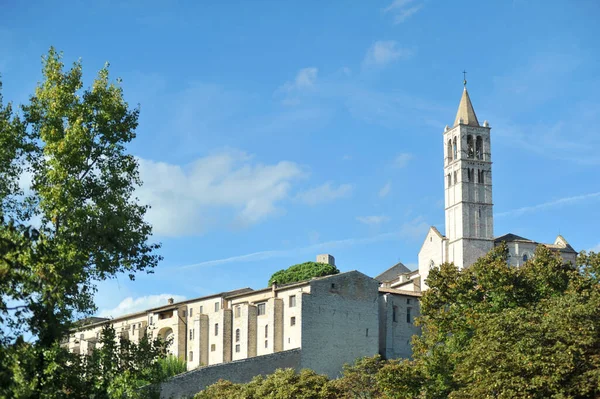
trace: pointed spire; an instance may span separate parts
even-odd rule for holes
[[[456,116],[454,126],[456,126],[461,123],[466,125],[478,127],[480,126],[478,121],[474,110],[465,84],[464,90],[462,96]]]

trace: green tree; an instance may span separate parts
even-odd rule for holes
[[[269,286],[275,283],[280,284],[286,284],[310,279],[314,277],[319,277],[337,274],[340,272],[334,265],[323,263],[309,262],[293,265],[286,269],[283,269],[274,273],[268,281]]]
[[[135,138],[139,110],[130,108],[124,100],[121,86],[109,80],[108,65],[101,69],[90,88],[83,90],[81,62],[75,62],[70,70],[65,70],[59,54],[52,48],[43,60],[43,79],[19,115],[15,115],[11,105],[0,107],[0,261],[0,340],[2,355],[11,360],[19,352],[32,352],[25,363],[11,364],[1,362],[0,378],[17,370],[35,397],[57,397],[57,391],[69,397],[67,378],[60,377],[62,364],[69,359],[58,344],[68,331],[74,317],[91,314],[95,309],[93,298],[97,282],[124,273],[133,279],[135,271],[152,271],[160,259],[156,252],[160,245],[150,243],[151,226],[143,220],[148,206],[139,204],[133,193],[140,184],[136,159],[126,151],[127,144]],[[23,172],[31,176],[32,183],[29,190],[22,192],[16,183]],[[32,344],[22,346],[20,338],[24,332],[32,335]],[[9,386],[18,383],[11,379]]]

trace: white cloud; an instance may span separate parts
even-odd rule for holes
[[[495,214],[496,217],[513,216],[519,216],[523,214],[546,210],[552,208],[566,205],[570,205],[582,202],[587,200],[594,199],[600,199],[600,192],[591,193],[577,196],[566,197],[551,201],[535,205],[523,207],[507,211],[502,212]]]
[[[384,9],[384,13],[390,13],[394,14],[394,23],[398,24],[403,22],[422,8],[422,4],[418,4],[412,5],[414,2],[414,0],[394,0],[389,6]]]
[[[152,205],[147,214],[147,219],[153,226],[155,234],[165,236],[176,236],[201,233],[212,223],[223,224],[223,220],[216,220],[219,209],[224,211],[230,221],[242,226],[256,223],[281,210],[277,204],[288,197],[293,181],[305,176],[299,166],[292,162],[282,161],[276,164],[266,165],[253,161],[252,156],[240,151],[230,150],[198,159],[188,165],[182,166],[142,159],[139,159],[141,180],[145,183],[136,192],[142,203]]]
[[[186,300],[185,296],[168,294],[160,294],[158,295],[152,295],[135,298],[131,297],[124,298],[115,308],[101,310],[98,315],[100,317],[107,317],[114,318],[123,315],[137,312],[169,304],[168,303],[168,299],[172,297],[175,302]]]
[[[391,190],[391,182],[388,182],[380,189],[378,195],[382,198],[386,197],[390,192]]]
[[[294,80],[284,83],[278,90],[289,92],[295,90],[305,90],[314,88],[317,80],[318,68],[314,67],[308,67],[300,70],[297,74]]]
[[[406,166],[410,160],[414,158],[413,154],[407,153],[400,153],[395,157],[394,162],[393,161],[395,167],[402,168]]]
[[[588,252],[592,251],[597,253],[600,252],[600,244],[599,242],[596,246],[588,250]]]
[[[351,194],[353,187],[351,184],[342,184],[336,187],[330,182],[328,182],[320,186],[312,188],[297,195],[297,199],[309,205],[314,205],[333,201],[340,198],[345,197]]]
[[[355,217],[357,218],[355,219],[364,224],[371,225],[378,225],[390,221],[389,217],[382,215],[378,216],[363,216]]]
[[[400,58],[406,58],[412,55],[412,51],[407,49],[399,48],[396,41],[390,41],[377,41],[369,48],[363,61],[363,65],[368,67],[373,66],[384,66]]]
[[[410,221],[403,223],[399,228],[393,231],[365,237],[352,238],[335,240],[314,244],[308,246],[295,248],[284,250],[270,250],[262,251],[220,259],[205,261],[188,265],[176,267],[168,270],[188,269],[208,267],[233,263],[260,261],[268,259],[296,256],[307,253],[312,254],[318,251],[331,252],[336,248],[362,245],[377,242],[389,240],[409,240],[413,241],[422,239],[428,231],[430,225],[425,222],[422,217],[418,217]]]

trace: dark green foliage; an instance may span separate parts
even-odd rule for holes
[[[306,262],[305,263],[293,265],[286,269],[278,271],[272,275],[268,282],[269,286],[275,283],[281,285],[310,279],[314,277],[319,277],[338,274],[339,270],[334,266],[326,263]]]
[[[221,380],[196,395],[194,399],[262,399],[266,398],[277,399],[331,399],[338,398],[334,389],[329,386],[329,382],[326,376],[319,375],[310,370],[302,370],[298,374],[292,369],[278,369],[272,374],[265,377],[261,376],[257,376],[250,382],[246,384],[236,384],[226,381]]]

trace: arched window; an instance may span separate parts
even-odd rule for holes
[[[476,151],[475,149],[477,159],[483,159],[483,142],[481,136],[477,136],[476,141]]]
[[[472,180],[471,169],[467,169],[468,181],[471,182]]]
[[[484,174],[485,176],[485,172],[483,169],[481,172],[481,183],[483,184],[485,183]]]
[[[449,188],[452,184],[451,178],[451,174],[448,174],[447,177],[447,184]]]
[[[468,135],[467,138],[467,146],[468,158],[473,158],[474,156],[474,146],[473,137],[472,135]]]
[[[236,329],[235,336],[235,342],[239,342],[240,340],[240,329]]]
[[[268,325],[265,325],[265,338],[268,338]]]
[[[450,139],[449,138],[447,145],[447,156],[448,162],[449,162],[453,160],[452,155],[452,144]]]
[[[528,258],[527,254],[524,254],[522,258],[523,262],[527,262]]]
[[[457,139],[455,136],[453,139],[453,158],[454,160],[458,159],[457,152]]]

